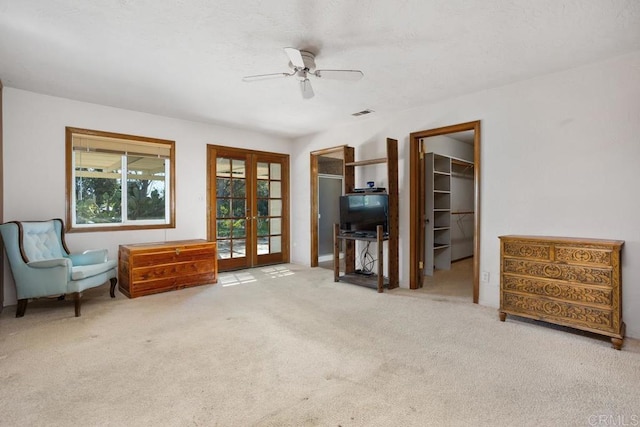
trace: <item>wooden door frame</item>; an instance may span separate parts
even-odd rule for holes
[[[310,212],[310,233],[311,237],[310,242],[310,267],[318,267],[318,215],[319,211],[318,202],[318,157],[334,154],[342,154],[343,168],[342,167],[343,187],[343,193],[345,188],[352,188],[355,182],[347,182],[347,178],[345,175],[345,163],[354,161],[354,149],[345,144],[339,146],[313,151],[310,154],[310,186],[311,198],[310,203],[311,207]]]
[[[425,174],[423,163],[420,152],[420,140],[423,138],[449,134],[471,130],[474,131],[474,246],[473,269],[473,302],[478,304],[479,296],[480,236],[481,213],[480,208],[480,172],[481,168],[480,131],[480,120],[415,132],[410,134],[410,228],[410,289],[416,289],[422,286],[423,272],[420,263],[424,258],[424,248],[425,240],[424,236],[425,198],[424,180]]]
[[[234,156],[260,156],[274,159],[274,161],[283,160],[283,165],[281,173],[282,190],[282,240],[281,244],[282,262],[286,263],[290,262],[290,241],[291,237],[290,228],[290,156],[287,154],[271,152],[208,144],[207,145],[207,180],[206,184],[207,202],[207,239],[211,241],[216,241],[216,230],[212,223],[215,219],[216,211],[216,191],[215,184],[212,188],[212,183],[215,178],[215,174],[217,153],[221,152],[227,155]],[[247,194],[253,193],[253,172],[247,168],[247,179],[246,188]],[[249,267],[256,266],[258,254],[253,254],[247,263]]]

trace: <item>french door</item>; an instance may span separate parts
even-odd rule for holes
[[[218,264],[221,271],[285,262],[289,262],[289,155],[208,145],[208,239],[217,242],[218,254]]]

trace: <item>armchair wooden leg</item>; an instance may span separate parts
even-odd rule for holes
[[[110,294],[111,298],[115,298],[115,289],[117,282],[117,278],[111,278],[110,280],[111,284],[110,289]]]
[[[25,313],[27,305],[28,299],[19,299],[18,302],[17,306],[16,317],[23,317]]]
[[[75,312],[75,317],[80,317],[81,315],[81,301],[82,293],[80,292],[74,294]]]

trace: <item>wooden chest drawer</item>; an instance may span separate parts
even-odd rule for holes
[[[623,241],[611,240],[529,236],[501,236],[500,319],[504,321],[507,314],[522,316],[599,333],[611,337],[614,348],[621,349],[624,335],[624,324],[622,320],[621,281],[621,267],[620,258]]]
[[[539,319],[543,319],[558,324],[574,327],[592,328],[596,327],[600,330],[614,332],[614,323],[611,308],[596,307],[570,303],[566,301],[530,295],[523,295],[506,292],[503,298],[503,304],[504,310],[528,317]]]
[[[545,278],[525,277],[508,274],[504,274],[502,282],[502,288],[504,292],[508,292],[552,297],[572,302],[599,305],[603,305],[607,307],[611,307],[613,303],[613,290],[609,287],[579,286],[561,281],[544,279]]]
[[[180,241],[127,245],[121,245],[119,251],[119,290],[130,298],[205,284],[212,284],[217,282],[217,256],[216,243],[203,240],[187,240]]]

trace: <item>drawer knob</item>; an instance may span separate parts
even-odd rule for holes
[[[175,254],[178,255],[180,255],[180,249],[178,248],[175,249]]]

